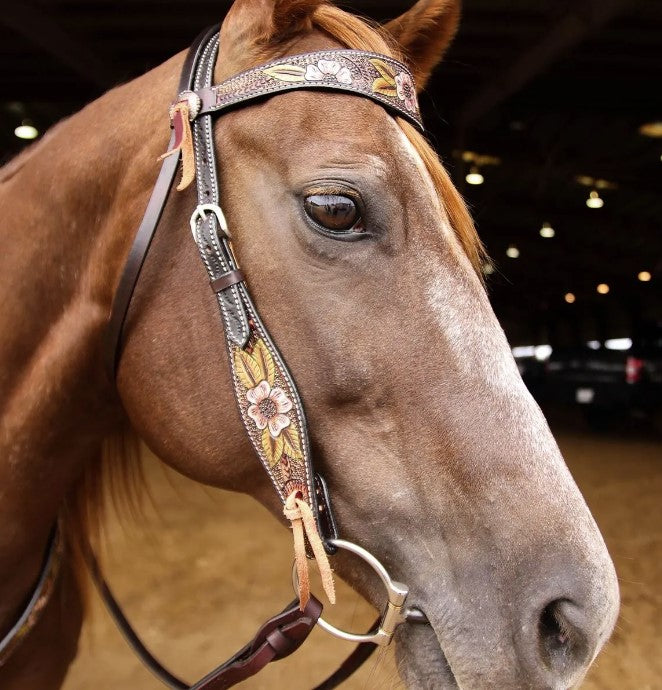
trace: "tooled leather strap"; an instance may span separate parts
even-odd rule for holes
[[[412,75],[403,63],[384,55],[358,50],[341,49],[321,51],[289,56],[244,71],[215,86],[195,90],[201,101],[197,110],[197,116],[220,111],[256,99],[286,91],[306,89],[328,90],[352,93],[371,99],[408,120],[422,131],[423,126]]]
[[[336,536],[332,518],[322,521],[318,510],[323,500],[315,482],[306,421],[302,403],[292,377],[283,359],[263,325],[233,253],[226,221],[220,206],[220,193],[217,176],[211,111],[197,116],[192,127],[195,160],[198,206],[191,220],[191,229],[218,303],[223,323],[236,399],[242,420],[254,448],[283,503],[294,490],[312,509],[321,536],[328,538]],[[218,37],[214,37],[203,52],[195,74],[194,87],[196,92],[211,86],[218,45]],[[330,515],[329,507],[324,505],[325,518]]]

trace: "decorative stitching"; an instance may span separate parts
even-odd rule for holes
[[[247,70],[211,88],[216,102],[202,109],[203,113],[215,112],[263,96],[285,91],[307,88],[349,92],[369,98],[378,102],[414,123],[419,129],[423,129],[411,73],[405,65],[390,57],[371,52],[351,50],[321,51],[285,57]]]
[[[283,503],[293,490],[300,491],[312,509],[320,530],[307,427],[302,401],[290,372],[258,315],[245,284],[239,283],[217,295],[226,336],[226,346],[229,357],[234,390],[243,424],[258,456]],[[243,342],[248,341],[254,347],[258,340],[262,341],[275,365],[274,386],[280,386],[293,404],[289,413],[291,426],[298,431],[300,449],[296,448],[296,436],[289,440],[295,445],[291,450],[296,456],[285,450],[271,466],[266,451],[270,449],[272,462],[276,455],[277,447],[262,448],[262,432],[248,413],[247,389],[241,382],[234,355],[237,351],[246,352],[236,341],[235,334],[238,330]],[[219,203],[219,197],[211,114],[207,112],[193,123],[195,160],[198,183],[198,203]],[[195,239],[203,263],[211,279],[236,267],[226,240],[218,235],[217,219],[210,214],[196,223]],[[214,39],[205,50],[195,77],[196,89],[211,81],[218,39]],[[339,75],[341,67],[325,64],[316,66],[322,74]],[[341,78],[347,80],[347,74],[341,73]]]
[[[197,178],[201,182],[198,186],[198,203],[219,203],[215,154],[212,143],[211,117],[207,115],[204,119],[194,122],[194,144]],[[211,278],[228,271],[233,267],[219,246],[222,241],[218,239],[216,218],[209,218],[198,222],[199,234],[199,251]],[[241,341],[245,341],[248,332],[242,302],[236,286],[231,286],[228,293],[224,291],[216,295],[226,331],[231,334],[238,330]],[[217,36],[205,49],[196,73],[195,82],[197,88],[211,83],[218,44]],[[215,251],[211,257],[206,254],[204,245],[208,243]],[[226,299],[232,306],[232,312],[227,308]],[[209,174],[209,186],[204,174]],[[206,156],[207,164],[203,166],[202,161]],[[211,199],[206,195],[206,191],[210,191]]]

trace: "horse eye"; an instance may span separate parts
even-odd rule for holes
[[[359,227],[361,218],[356,202],[351,197],[335,194],[317,194],[308,196],[304,200],[304,207],[307,214],[318,225],[332,233],[347,233],[350,229],[354,232],[362,232],[362,228]]]

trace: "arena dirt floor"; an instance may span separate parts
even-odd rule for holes
[[[156,507],[148,509],[149,518],[138,527],[112,518],[108,534],[111,546],[106,566],[108,579],[148,645],[178,674],[191,680],[200,678],[252,636],[260,623],[293,598],[289,583],[291,535],[251,499],[201,487],[164,468],[154,458],[146,458],[146,471]],[[619,575],[622,594],[622,610],[615,634],[582,686],[585,690],[662,690],[662,442],[646,430],[625,428],[611,434],[592,435],[579,422],[566,419],[551,423],[564,455],[604,534]],[[94,596],[91,617],[84,628],[79,655],[65,683],[64,690],[127,690],[157,690],[162,687],[136,660]],[[270,667],[240,687],[254,690],[309,690],[337,666],[349,647],[318,629],[299,653]],[[391,650],[377,652],[359,673],[343,686],[349,690],[401,687]],[[357,630],[369,626],[376,613],[347,587],[341,588],[339,600],[346,603],[333,621]]]

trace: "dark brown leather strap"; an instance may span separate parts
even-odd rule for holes
[[[192,686],[182,680],[165,668],[149,651],[129,622],[102,575],[97,561],[89,546],[85,546],[84,551],[90,574],[104,603],[126,641],[147,668],[165,685],[174,690],[221,690],[232,686],[257,673],[269,663],[290,655],[300,647],[315,626],[322,611],[322,605],[313,595],[302,613],[299,607],[299,600],[294,600],[285,609],[262,625],[253,640],[228,660]]]
[[[281,659],[296,651],[307,638],[314,627],[322,611],[322,605],[315,597],[311,597],[303,612],[300,611],[298,599],[293,602],[282,612],[265,623],[250,644],[246,646],[227,662],[213,671],[193,686],[190,690],[224,690],[259,672],[265,666],[272,661]]]
[[[147,254],[164,208],[178,168],[179,154],[169,156],[164,159],[147,207],[131,248],[113,299],[108,327],[105,334],[104,357],[108,375],[113,385],[122,342],[123,328],[131,299]],[[181,73],[178,94],[192,87],[196,67],[200,54],[214,34],[218,32],[218,26],[204,30],[196,39],[189,50]],[[175,133],[173,129],[168,150],[174,145]]]
[[[50,534],[41,570],[35,587],[22,613],[16,622],[3,638],[0,638],[0,668],[10,658],[14,652],[35,627],[39,621],[54,592],[59,573],[64,550],[64,539],[61,533],[61,527],[58,520],[53,527]]]
[[[241,270],[237,269],[228,272],[211,281],[210,284],[213,291],[217,293],[222,291],[245,280],[245,276]]]

